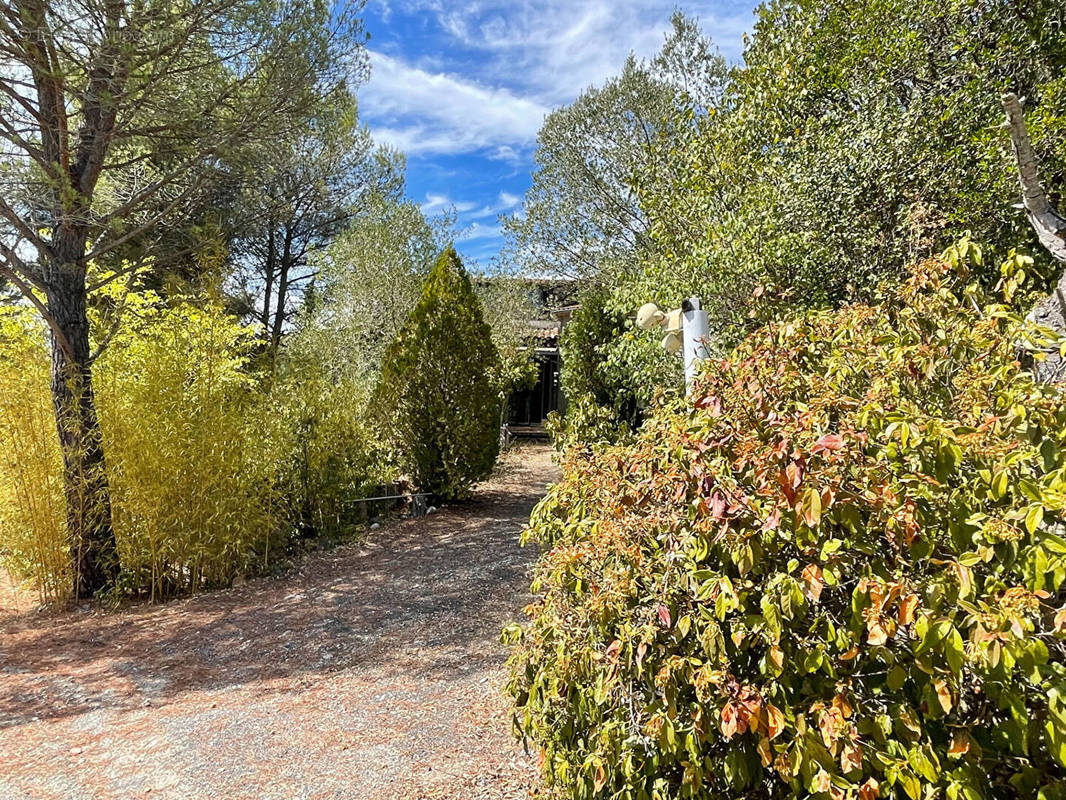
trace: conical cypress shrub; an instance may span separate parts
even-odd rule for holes
[[[501,398],[493,377],[498,367],[498,355],[471,281],[454,249],[449,247],[437,260],[424,285],[422,296],[383,357],[381,380],[375,390],[373,406],[382,437],[396,457],[399,467],[410,474],[419,489],[443,499],[457,499],[468,495],[471,485],[489,475],[498,454]]]

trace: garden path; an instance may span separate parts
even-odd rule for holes
[[[159,606],[135,606],[116,613],[82,610],[47,616],[26,610],[0,611],[0,798],[104,799],[109,798],[392,800],[493,800],[525,797],[534,773],[532,762],[511,739],[504,685],[506,652],[498,633],[528,600],[528,570],[536,553],[518,547],[518,534],[555,470],[546,446],[528,446],[505,456],[498,474],[481,487],[471,503],[444,509],[428,517],[386,524],[368,542],[309,555],[287,574]]]

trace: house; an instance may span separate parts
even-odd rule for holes
[[[535,313],[529,321],[526,347],[531,349],[539,370],[536,384],[531,388],[513,393],[508,399],[505,423],[510,435],[543,435],[545,419],[552,411],[565,411],[566,400],[561,388],[561,366],[560,339],[562,331],[577,306],[578,281],[562,279],[529,278],[526,282],[528,294]]]

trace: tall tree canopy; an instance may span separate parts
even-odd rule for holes
[[[300,300],[318,273],[315,256],[324,250],[362,214],[373,215],[380,197],[397,196],[402,189],[402,159],[392,152],[375,147],[367,130],[358,125],[355,99],[345,89],[323,103],[306,127],[263,143],[244,155],[236,173],[242,186],[240,228],[234,232],[231,255],[241,281],[246,314],[261,324],[269,355],[276,357],[281,340],[300,308]]]
[[[310,266],[315,272],[312,297],[297,320],[293,355],[317,359],[331,375],[362,380],[376,376],[386,347],[394,339],[421,295],[424,283],[437,257],[448,242],[452,226],[451,217],[426,218],[419,206],[392,193],[373,192],[362,198],[346,229],[312,259]]]
[[[628,183],[645,242],[632,268],[612,271],[607,308],[626,315],[647,301],[674,308],[686,296],[697,295],[710,315],[713,344],[724,353],[757,324],[783,311],[875,299],[883,285],[900,280],[902,265],[938,252],[967,231],[998,252],[1029,244],[1037,257],[1026,289],[1037,289],[1054,271],[1019,210],[1009,137],[1002,128],[1001,92],[1013,91],[1028,98],[1026,109],[1049,195],[1055,200],[1066,188],[1066,42],[1063,5],[1045,0],[1007,3],[882,0],[777,0],[762,6],[741,62],[730,70],[726,87],[717,97],[701,101],[678,94]],[[601,350],[606,362],[650,396],[650,387],[676,384],[675,373],[651,338],[624,331]],[[602,251],[630,248],[630,236],[613,233]],[[988,287],[1000,280],[999,272],[988,264],[975,276]],[[555,158],[547,147],[540,157]]]
[[[937,252],[968,229],[978,240],[1004,248],[1032,240],[1023,217],[1012,208],[1016,194],[1008,138],[1001,130],[1000,91],[1013,90],[1029,98],[1051,191],[1059,192],[1066,183],[1066,95],[1062,76],[1066,60],[1062,4],[1042,1],[1006,3],[881,0],[793,0],[763,5],[742,63],[734,69],[723,102],[709,113],[688,110],[697,125],[678,128],[687,139],[660,139],[655,146],[675,183],[641,177],[638,192],[657,245],[628,301],[656,299],[669,304],[692,292],[704,295],[724,345],[751,327],[745,313],[754,305],[829,305],[871,297],[881,281],[898,279],[902,263]],[[994,283],[999,274],[987,273],[981,278]]]
[[[633,175],[658,176],[664,165],[650,145],[673,126],[674,115],[683,95],[702,107],[716,102],[725,83],[726,69],[724,60],[701,34],[694,21],[675,13],[672,32],[658,56],[648,62],[629,57],[620,75],[601,86],[587,89],[573,104],[548,115],[539,135],[533,184],[527,193],[522,214],[506,220],[508,259],[538,274],[546,271],[565,276],[599,279],[606,267],[631,268],[641,253],[652,246],[647,219],[632,189]]]

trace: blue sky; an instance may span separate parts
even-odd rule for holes
[[[573,101],[585,88],[618,73],[629,52],[648,57],[659,49],[667,32],[674,3],[643,0],[368,0],[364,19],[370,36],[371,79],[358,91],[361,116],[377,140],[408,153],[407,194],[430,214],[455,208],[460,232],[457,246],[470,267],[487,266],[502,245],[498,215],[517,212],[529,183],[536,137],[546,113]],[[743,33],[752,29],[754,4],[748,0],[695,0],[677,7],[700,20],[702,27],[729,60],[740,58]]]

